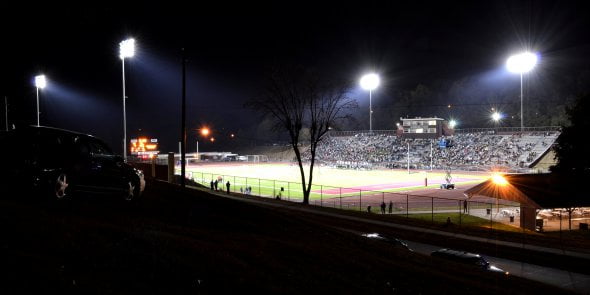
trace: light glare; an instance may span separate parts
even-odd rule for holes
[[[503,185],[501,186],[508,184],[508,182],[502,175],[498,174],[494,174],[492,177],[493,184],[494,183],[498,185]]]
[[[201,129],[201,134],[204,136],[208,136],[210,134],[210,130],[206,127],[205,127]]]
[[[450,128],[453,129],[454,129],[454,128],[457,124],[458,123],[454,120],[450,120],[449,125]]]
[[[42,89],[46,87],[46,80],[45,75],[39,75],[35,77],[35,86],[40,89]]]
[[[534,68],[536,64],[538,59],[537,54],[532,53],[528,52],[523,53],[519,54],[509,57],[506,63],[506,67],[510,72],[522,74],[530,71]]]
[[[368,90],[372,90],[376,89],[379,85],[380,83],[380,79],[378,75],[373,73],[369,74],[367,74],[362,77],[360,81],[360,84],[363,89]]]
[[[497,122],[498,121],[502,118],[502,115],[500,113],[496,112],[495,111],[492,115],[492,119]]]
[[[131,38],[120,42],[120,57],[121,59],[133,57],[135,53],[135,39]]]

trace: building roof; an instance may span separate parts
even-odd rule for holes
[[[561,208],[590,206],[590,198],[587,191],[583,189],[583,181],[580,179],[574,179],[570,177],[554,174],[504,174],[507,184],[497,184],[491,179],[466,190],[465,193],[468,197],[476,196],[483,196],[507,200],[517,202],[526,207],[533,207],[538,209],[545,208]]]

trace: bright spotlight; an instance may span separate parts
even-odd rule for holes
[[[450,120],[449,123],[449,127],[452,129],[454,129],[457,124],[458,123],[454,120]]]
[[[201,129],[201,135],[206,136],[208,136],[210,134],[210,130],[206,127],[202,128]]]
[[[132,38],[120,42],[120,57],[121,59],[133,57],[135,53],[135,40]]]
[[[528,52],[523,53],[519,54],[509,57],[506,63],[506,67],[510,72],[522,74],[531,71],[535,66],[537,62],[538,58],[537,54],[532,53]]]
[[[45,75],[39,75],[35,77],[35,86],[40,89],[42,89],[46,87],[46,79]]]
[[[376,89],[379,85],[380,83],[380,79],[378,75],[373,73],[369,74],[367,74],[362,77],[360,81],[360,84],[363,89],[368,90],[372,90]]]
[[[210,139],[211,142],[214,142],[215,140],[214,136],[213,138],[212,136]]]
[[[492,119],[497,122],[502,119],[502,114],[498,113],[499,112],[494,112],[492,115]]]
[[[501,186],[508,184],[508,181],[502,175],[498,174],[494,174],[491,179],[492,179],[492,182],[498,185],[503,185]]]

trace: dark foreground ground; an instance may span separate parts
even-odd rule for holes
[[[142,200],[135,204],[126,204],[115,199],[87,197],[56,203],[41,202],[29,197],[8,198],[7,193],[0,199],[0,259],[1,265],[0,294],[29,293],[139,294],[210,293],[246,292],[307,294],[326,293],[334,294],[391,293],[454,294],[561,293],[565,291],[516,277],[484,272],[419,255],[376,241],[369,241],[348,232],[339,231],[333,221],[329,227],[319,220],[294,212],[285,215],[284,210],[274,210],[212,196],[202,192],[190,190],[183,191],[168,184],[150,182]]]

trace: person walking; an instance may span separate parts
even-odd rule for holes
[[[218,191],[218,180],[215,180],[214,183],[214,190],[217,191]]]
[[[226,183],[227,193],[228,194],[230,194],[230,183],[229,179]]]
[[[393,206],[393,202],[390,200],[389,204],[388,209],[389,214],[392,214]]]
[[[380,206],[381,210],[381,213],[384,214],[386,213],[386,205],[384,201],[383,201]]]
[[[210,185],[211,190],[214,190],[214,182],[215,181],[211,180]]]
[[[468,211],[468,205],[467,200],[464,200],[463,205],[464,203],[463,208],[464,209],[463,213],[467,213]]]

